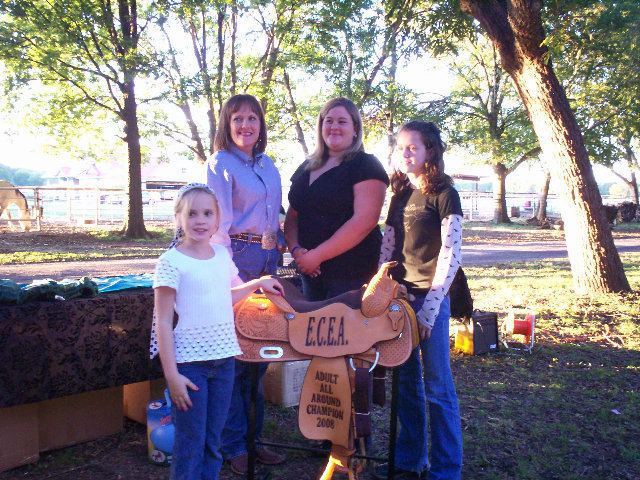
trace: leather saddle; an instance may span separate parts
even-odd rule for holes
[[[388,270],[395,262],[390,262],[383,265],[367,286],[324,301],[308,302],[294,285],[281,279],[285,295],[253,294],[234,307],[237,336],[243,354],[236,358],[249,362],[311,360],[303,384],[300,400],[298,420],[301,432],[306,438],[332,441],[332,454],[323,478],[330,478],[336,465],[351,471],[350,456],[355,452],[354,440],[370,434],[369,410],[372,396],[382,397],[378,403],[384,402],[384,370],[376,381],[371,372],[400,365],[406,361],[418,342],[418,332],[415,315],[411,307],[398,294],[398,284],[388,276]]]

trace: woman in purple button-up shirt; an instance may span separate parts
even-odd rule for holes
[[[228,248],[239,271],[240,278],[245,281],[276,273],[279,255],[275,237],[279,229],[279,212],[281,201],[281,181],[279,173],[272,160],[264,153],[267,143],[266,121],[260,104],[252,95],[235,95],[224,104],[220,113],[219,124],[214,143],[215,152],[209,160],[207,167],[207,184],[216,192],[221,212],[219,228],[211,242],[223,245]],[[251,381],[249,365],[236,360],[236,372],[231,406],[222,437],[223,447],[221,451],[235,473],[246,475],[248,468],[246,441],[247,437]],[[258,462],[268,464],[282,463],[285,457],[265,448],[259,448],[256,453]],[[256,441],[260,438],[264,416],[262,386],[260,380],[256,416]],[[259,365],[260,379],[266,370],[267,363]],[[283,238],[280,244],[284,247]]]

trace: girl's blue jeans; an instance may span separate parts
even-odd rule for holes
[[[188,391],[193,406],[186,411],[180,411],[172,404],[172,420],[175,426],[175,441],[170,476],[170,480],[217,480],[223,461],[220,451],[221,445],[221,434],[230,404],[234,377],[234,358],[230,357],[222,359],[178,364],[178,371],[194,383],[199,389]]]
[[[234,386],[233,384],[232,402],[222,436],[222,453],[225,459],[233,458],[247,453],[247,440],[250,406],[251,382],[251,363],[236,360]],[[244,282],[266,275],[276,274],[279,255],[277,249],[263,250],[260,244],[249,243],[245,241],[231,240],[231,247],[233,254],[233,260],[239,271],[239,275]],[[256,403],[256,421],[255,440],[259,441],[262,433],[264,418],[264,398],[262,386],[262,378],[267,369],[268,363],[258,363],[258,393]]]
[[[398,416],[400,424],[400,431],[397,439],[395,463],[398,468],[421,473],[425,468],[429,468],[429,480],[460,480],[462,461],[462,436],[458,401],[450,366],[449,319],[451,314],[448,295],[443,301],[429,338],[421,341],[406,363],[398,368]],[[424,296],[410,303],[415,311],[419,310],[424,302]],[[431,464],[429,467],[428,442],[431,429]]]

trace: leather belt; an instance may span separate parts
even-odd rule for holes
[[[230,238],[235,240],[242,241],[249,243],[260,244],[263,250],[271,250],[277,247],[277,236],[276,232],[265,232],[261,235],[249,233],[230,234]]]

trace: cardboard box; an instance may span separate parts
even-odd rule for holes
[[[123,430],[123,386],[100,390],[33,403],[0,409],[0,472],[20,466],[38,461],[40,452],[68,446],[117,433]]]
[[[271,403],[285,407],[295,406],[299,404],[301,390],[305,375],[311,360],[304,360],[300,361],[280,362],[271,362],[263,378],[263,387],[265,400]]]
[[[33,403],[0,409],[0,472],[38,461],[39,457],[38,422],[38,403]]]
[[[166,387],[165,379],[163,378],[153,380],[124,385],[123,390],[123,412],[126,417],[143,424],[147,424],[147,404],[151,401],[164,398],[164,390]]]
[[[39,450],[45,451],[68,446],[117,433],[123,430],[123,387],[119,386],[75,395],[58,398],[38,403]]]

